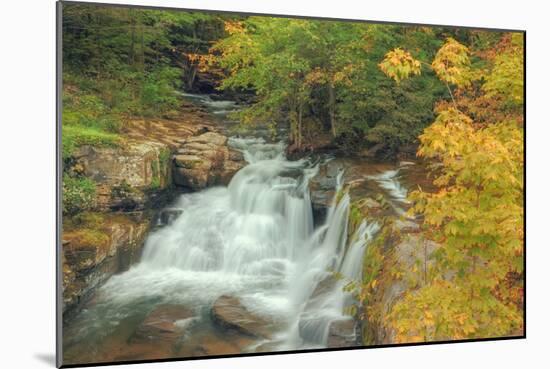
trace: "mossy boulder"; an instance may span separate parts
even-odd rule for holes
[[[114,274],[127,269],[139,257],[144,240],[150,225],[149,221],[123,214],[101,213],[80,213],[72,218],[66,217],[63,221],[62,256],[63,268],[63,312],[75,312],[92,295],[93,291]]]

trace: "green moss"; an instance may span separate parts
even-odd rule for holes
[[[150,184],[151,189],[156,189],[160,188],[160,173],[159,162],[155,160],[154,159],[151,163],[152,177],[151,186]]]
[[[159,177],[153,177],[150,185],[150,189],[153,190],[157,190],[161,188],[161,183]]]
[[[71,218],[69,225],[73,227],[79,227],[84,226],[88,228],[97,229],[104,225],[106,220],[105,218],[105,214],[97,212],[84,212],[76,215]]]
[[[94,247],[103,248],[108,247],[110,241],[110,237],[104,232],[96,229],[84,228],[79,229],[67,232],[64,232],[64,236],[71,239],[71,247],[76,249],[81,248]]]
[[[150,190],[157,190],[163,187],[167,183],[166,177],[168,176],[169,164],[170,164],[171,152],[168,148],[161,148],[158,155],[158,160],[153,160],[151,163],[152,176],[152,180],[150,186]]]
[[[117,134],[103,131],[97,128],[75,125],[63,125],[62,130],[62,156],[64,160],[69,159],[78,147],[84,145],[91,145],[97,147],[115,147],[120,146],[122,142],[121,137]]]
[[[123,213],[107,213],[95,211],[85,211],[87,212],[82,212],[75,215],[68,215],[63,217],[63,228],[64,232],[71,232],[84,229],[88,229],[101,232],[115,224],[131,225],[136,224],[136,221],[132,219],[132,217]]]
[[[161,164],[162,165],[168,164],[170,160],[171,156],[171,151],[167,148],[163,148],[160,150],[159,157],[159,161]]]

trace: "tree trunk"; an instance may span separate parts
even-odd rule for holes
[[[297,132],[298,130],[297,139],[297,148],[300,149],[301,149],[302,145],[302,122],[303,108],[303,104],[301,103],[299,104],[298,113],[298,125]]]
[[[334,85],[331,83],[328,84],[329,104],[329,113],[331,129],[332,134],[333,138],[336,138],[336,131],[335,110],[335,94]]]
[[[187,81],[187,88],[188,90],[192,90],[192,89],[197,72],[197,67],[196,67],[191,64],[190,64],[189,68],[190,72]]]
[[[132,12],[130,13],[131,19],[131,39],[129,57],[129,63],[133,68],[135,65],[135,17],[134,19],[133,14]]]
[[[144,52],[145,54],[144,37],[144,30],[143,25],[140,21],[140,31],[141,35],[140,44],[140,49],[141,57],[140,64],[141,72],[144,72],[145,68],[145,57]]]

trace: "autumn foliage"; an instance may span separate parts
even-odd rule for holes
[[[523,333],[524,197],[524,136],[522,116],[523,94],[523,56],[521,35],[514,36],[513,40],[506,34],[499,54],[488,61],[488,68],[473,70],[468,55],[469,49],[449,38],[430,65],[441,80],[460,89],[456,97],[451,93],[452,102],[439,104],[437,119],[421,134],[418,156],[432,163],[434,183],[439,189],[434,193],[427,193],[418,188],[410,197],[415,203],[410,214],[422,216],[424,226],[423,237],[436,242],[438,246],[430,255],[431,262],[426,282],[405,295],[386,316],[386,324],[394,330],[396,342],[410,342],[519,335]],[[484,110],[471,102],[485,102]],[[402,69],[411,62],[398,63]],[[384,71],[393,78],[394,74]]]

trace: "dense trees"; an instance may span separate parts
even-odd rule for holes
[[[76,147],[85,144],[100,146],[117,146],[125,141],[124,128],[128,120],[137,117],[167,117],[176,115],[182,100],[175,92],[184,86],[188,89],[193,88],[199,66],[198,60],[201,55],[207,55],[213,39],[218,39],[223,32],[223,23],[218,17],[200,13],[174,12],[77,4],[63,6],[63,108],[62,143],[65,174],[64,186],[65,212],[70,213],[80,210],[85,210],[94,188],[94,182],[79,177],[78,173],[69,170],[72,155]]]
[[[150,116],[169,113],[178,107],[178,100],[174,92],[184,81],[187,88],[192,88],[198,66],[197,60],[199,56],[208,52],[211,40],[219,38],[223,31],[222,24],[217,17],[199,13],[175,12],[81,5],[72,5],[64,7],[63,30],[63,41],[64,79],[69,109],[72,103],[79,104],[82,94],[95,105],[94,111],[100,111],[108,108],[113,113]],[[74,110],[83,111],[81,107]]]
[[[255,90],[260,101],[240,113],[240,118],[245,124],[259,121],[290,122],[292,135],[290,139],[298,149],[307,141],[315,140],[311,132],[328,132],[340,144],[351,143],[345,139],[351,137],[353,150],[378,144],[382,146],[385,155],[392,155],[403,145],[414,143],[418,134],[433,117],[432,108],[434,102],[443,92],[443,86],[439,84],[433,75],[428,74],[414,81],[406,81],[399,87],[388,82],[376,65],[388,49],[402,42],[431,57],[441,43],[435,33],[446,33],[441,29],[410,28],[339,22],[251,17],[243,21],[226,21],[226,28],[230,36],[219,41],[212,50],[218,55],[221,66],[230,72],[222,84],[222,88],[249,88]]]

